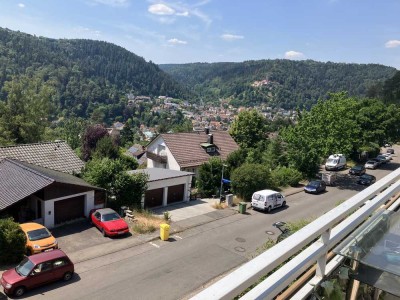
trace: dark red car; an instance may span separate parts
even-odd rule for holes
[[[3,273],[0,281],[5,293],[9,295],[13,295],[18,297],[23,295],[25,291],[50,282],[63,279],[64,281],[68,281],[73,277],[74,269],[74,265],[68,257],[63,251],[58,249],[33,255],[25,258],[22,261],[18,266]]]
[[[125,220],[120,217],[118,213],[113,210],[109,208],[105,208],[101,209],[97,209],[90,215],[90,219],[93,224],[102,232],[103,236],[115,236],[125,234],[129,232],[129,227]]]

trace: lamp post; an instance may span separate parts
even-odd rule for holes
[[[221,177],[220,192],[220,202],[222,199],[222,193],[223,185],[223,181],[224,167],[228,167],[226,166],[228,165],[222,164],[222,172]]]

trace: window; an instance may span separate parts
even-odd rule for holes
[[[46,262],[39,264],[34,268],[34,272],[37,273],[39,273],[51,270],[52,268],[52,263],[50,262]]]
[[[160,152],[166,149],[165,145],[158,145],[157,148],[157,154],[160,154]]]
[[[67,264],[67,262],[65,258],[60,258],[56,260],[53,263],[53,267],[59,267],[63,266]]]
[[[215,147],[209,147],[206,149],[207,153],[211,153],[215,152]]]

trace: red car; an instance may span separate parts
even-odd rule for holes
[[[3,273],[0,281],[5,293],[9,295],[13,295],[18,297],[23,295],[26,290],[51,282],[62,279],[65,281],[69,281],[73,277],[74,269],[74,265],[64,252],[58,249],[33,255],[25,258],[22,261],[18,266]]]
[[[90,219],[93,224],[102,232],[103,236],[115,236],[125,234],[129,232],[129,227],[125,220],[120,217],[115,211],[109,208],[104,208],[102,209],[97,209],[90,215]]]

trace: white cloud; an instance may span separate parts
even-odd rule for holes
[[[160,3],[161,4],[154,4],[149,6],[148,11],[153,14],[160,15],[173,15],[175,12],[175,10],[168,6]]]
[[[180,44],[185,45],[188,43],[185,41],[180,40],[176,38],[171,38],[173,39],[169,39],[168,42],[169,44],[176,45]]]
[[[176,14],[177,16],[181,16],[188,17],[189,16],[189,12],[187,11],[183,11],[185,12],[177,13]]]
[[[101,32],[98,30],[93,30],[89,28],[81,26],[78,26],[74,28],[74,30],[76,33],[83,34],[85,36],[92,36],[99,37],[101,36]]]
[[[92,0],[93,3],[102,4],[114,7],[125,7],[129,5],[129,0]]]
[[[223,34],[222,36],[221,34],[221,38],[226,41],[233,41],[237,40],[244,39],[244,36],[231,34]]]
[[[25,8],[25,4],[21,3],[20,4],[19,2],[18,7],[23,8]]]
[[[399,46],[400,46],[400,40],[389,40],[389,41],[385,43],[385,47],[388,48],[395,48]]]
[[[290,51],[287,51],[284,56],[285,59],[292,59],[296,60],[297,59],[302,59],[304,58],[304,54],[301,52],[293,51],[294,50]]]

